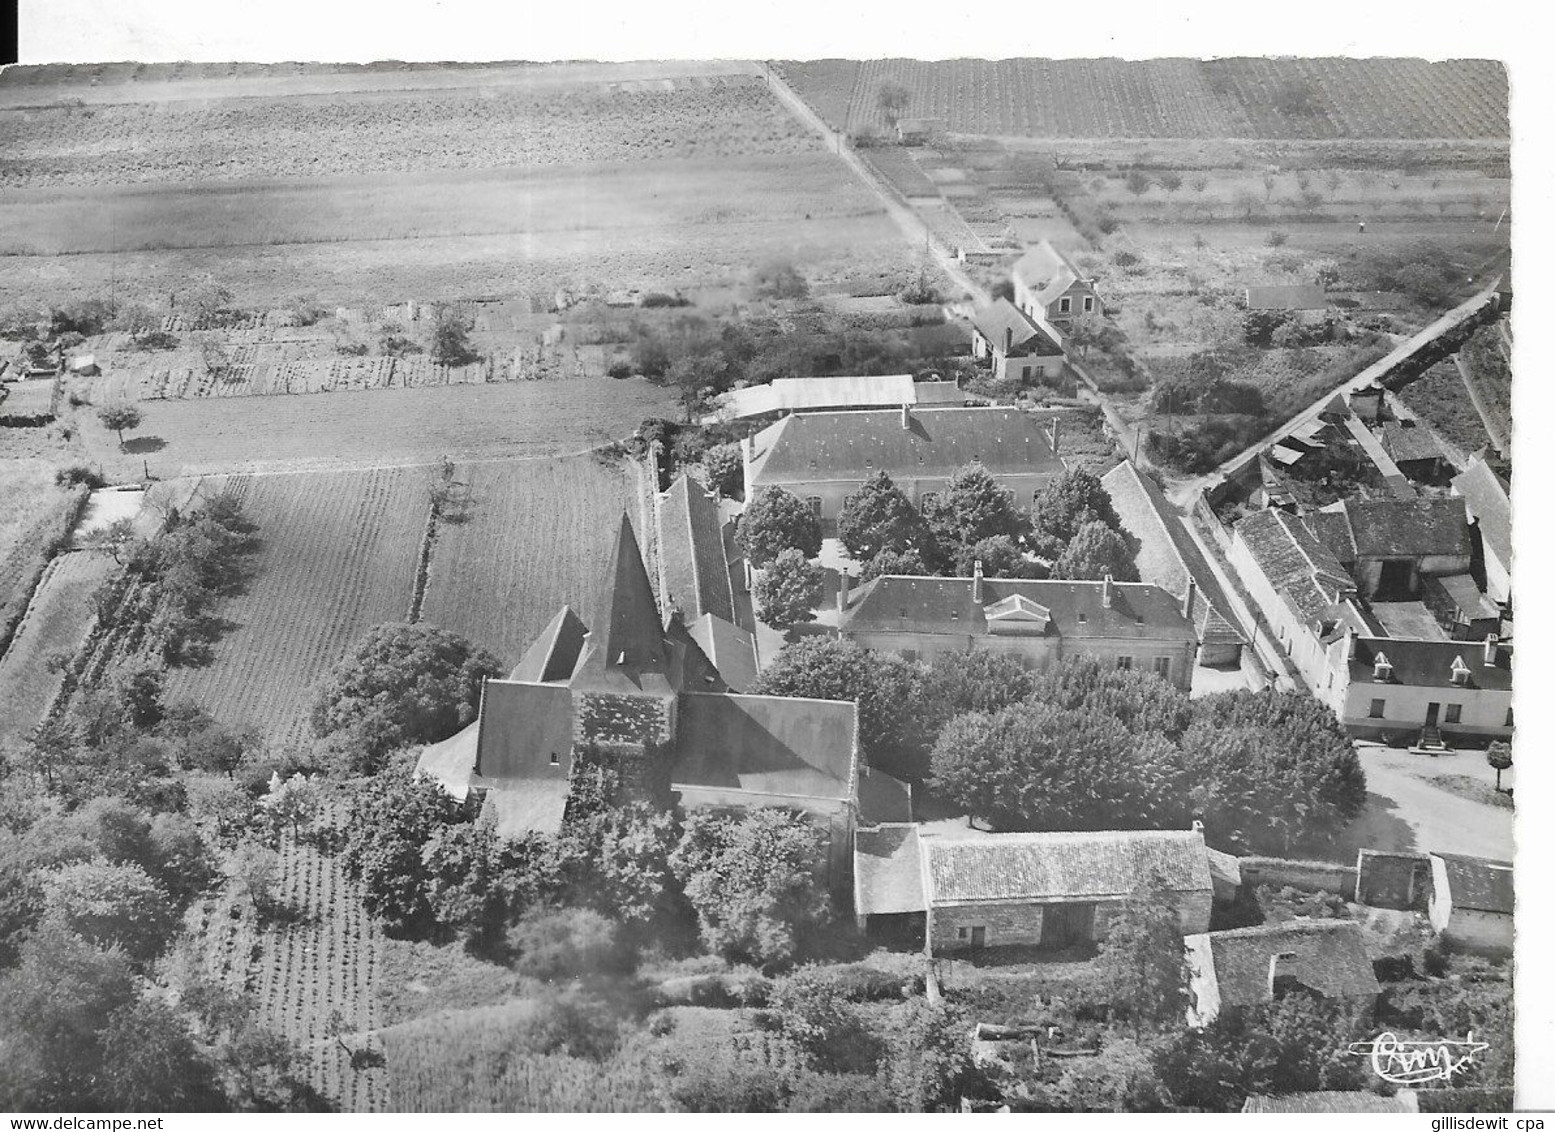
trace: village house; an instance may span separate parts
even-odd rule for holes
[[[574,767],[601,758],[615,763],[635,796],[666,797],[688,809],[774,806],[804,812],[828,833],[828,874],[835,885],[843,882],[850,866],[853,831],[859,823],[910,817],[908,786],[865,766],[859,753],[857,705],[845,702],[734,694],[676,614],[662,620],[632,527],[624,514],[591,626],[565,606],[532,644],[507,679],[484,682],[478,720],[452,738],[423,750],[417,769],[462,800],[471,796],[493,811],[498,832],[512,837],[528,831],[555,832],[563,822]]]
[[[1213,666],[1238,665],[1245,640],[1229,613],[1230,605],[1204,555],[1155,483],[1141,473],[1135,464],[1125,460],[1100,478],[1124,528],[1138,543],[1135,561],[1142,582],[1154,584],[1183,601],[1185,614],[1193,625],[1199,641],[1198,663]]]
[[[1386,421],[1381,426],[1381,446],[1401,473],[1414,482],[1442,486],[1450,479],[1452,472],[1451,464],[1432,431],[1411,421]]]
[[[1077,327],[1094,325],[1104,317],[1103,304],[1096,291],[1094,279],[1087,277],[1060,251],[1045,238],[1021,256],[1012,267],[1014,305],[1032,319],[1040,319],[1066,333]]]
[[[1254,285],[1243,288],[1244,303],[1247,310],[1291,314],[1303,322],[1320,321],[1330,304],[1323,287],[1315,284],[1293,285]]]
[[[845,499],[883,470],[915,506],[947,488],[956,471],[977,460],[1020,508],[1028,506],[1038,492],[1066,468],[1059,454],[1058,414],[1030,412],[1011,407],[915,408],[903,405],[899,409],[791,414],[743,441],[745,499],[750,500],[764,487],[779,487],[808,502],[830,535]]]
[[[1468,519],[1473,525],[1480,554],[1480,567],[1485,593],[1495,602],[1510,608],[1512,553],[1511,530],[1511,509],[1508,486],[1491,468],[1483,457],[1475,457],[1463,472],[1451,481],[1453,493],[1464,500]]]
[[[1372,1009],[1380,990],[1360,927],[1348,919],[1289,922],[1189,935],[1183,940],[1190,970],[1189,1025],[1200,1028],[1229,1010],[1248,1009],[1268,1004],[1294,990],[1301,990],[1331,1002],[1341,1002],[1360,1013]]]
[[[910,374],[892,375],[784,378],[719,395],[716,413],[702,419],[704,423],[780,416],[796,412],[838,411],[848,409],[895,408],[900,406],[963,405],[967,399],[954,380],[918,380]]]
[[[1105,665],[1151,671],[1184,691],[1188,690],[1199,642],[1194,626],[1185,614],[1194,595],[1179,599],[1155,584],[1103,581],[984,579],[979,562],[971,579],[882,575],[851,592],[845,580],[839,595],[838,634],[868,648],[893,652],[929,663],[942,655],[984,650],[1018,656],[1029,668],[1044,669],[1076,656],[1092,657]]]
[[[913,117],[899,119],[895,127],[898,143],[907,146],[920,146],[928,143],[945,132],[945,120],[938,118]]]
[[[1471,548],[1469,528],[1462,500],[1454,497],[1407,499],[1348,499],[1303,516],[1303,522],[1356,583],[1359,596],[1368,600],[1396,601],[1420,597],[1425,577],[1468,574],[1470,566]]]
[[[975,359],[988,361],[994,378],[1028,383],[1061,376],[1065,366],[1065,353],[1061,334],[1039,317],[1030,316],[1002,297],[973,318],[973,355]]]
[[[1515,898],[1512,863],[1493,859],[1445,854],[1431,854],[1432,890],[1428,911],[1431,926],[1452,945],[1465,949],[1495,955],[1507,955],[1512,952],[1514,937],[1513,917]]]
[[[975,834],[925,834],[917,825],[882,825],[856,834],[853,876],[855,909],[861,930],[889,935],[920,929],[929,955],[999,946],[1069,947],[1103,941],[1112,919],[1132,895],[1154,877],[1175,906],[1185,935],[1207,930],[1215,891],[1201,831],[1132,831]]]

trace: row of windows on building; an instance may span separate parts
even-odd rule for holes
[[[1463,704],[1454,703],[1442,704],[1432,703],[1427,705],[1425,719],[1427,723],[1435,723],[1435,712],[1441,711],[1441,720],[1445,725],[1461,724]],[[1369,718],[1378,719],[1386,718],[1386,698],[1374,698],[1370,700]],[[1506,712],[1504,727],[1513,727],[1513,709],[1509,707]]]
[[[1059,299],[1059,313],[1063,314],[1072,313],[1072,301],[1071,297],[1066,296]],[[1083,313],[1093,313],[1095,301],[1094,297],[1087,296],[1083,298]]]

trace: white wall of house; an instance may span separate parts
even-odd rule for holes
[[[1425,726],[1430,703],[1438,704],[1436,725],[1444,736],[1510,738],[1512,729],[1507,723],[1507,714],[1512,705],[1512,691],[1450,686],[1424,687],[1371,681],[1363,679],[1347,683],[1341,718],[1351,733],[1367,735],[1389,730],[1417,730]],[[1456,722],[1449,719],[1450,706],[1457,706],[1459,718]],[[1380,716],[1373,712],[1375,700],[1382,700]]]

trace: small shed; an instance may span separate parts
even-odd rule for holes
[[[1515,898],[1512,863],[1504,860],[1448,854],[1432,854],[1433,889],[1429,907],[1429,917],[1433,928],[1449,942],[1464,949],[1499,955],[1511,954],[1513,944],[1513,915]]]
[[[100,373],[94,354],[72,356],[69,360],[68,368],[71,373],[86,376],[94,376]]]
[[[900,118],[895,126],[899,143],[905,145],[923,145],[945,131],[945,123],[942,118]]]

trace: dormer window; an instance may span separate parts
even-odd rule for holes
[[[1461,656],[1456,656],[1452,662],[1451,671],[1451,680],[1454,685],[1465,686],[1469,683],[1470,670]]]
[[[1391,680],[1393,675],[1393,667],[1384,653],[1378,652],[1374,660],[1374,681],[1379,682],[1386,682]]]
[[[559,766],[559,754],[556,752],[551,752],[549,758],[549,764],[554,767]]]

